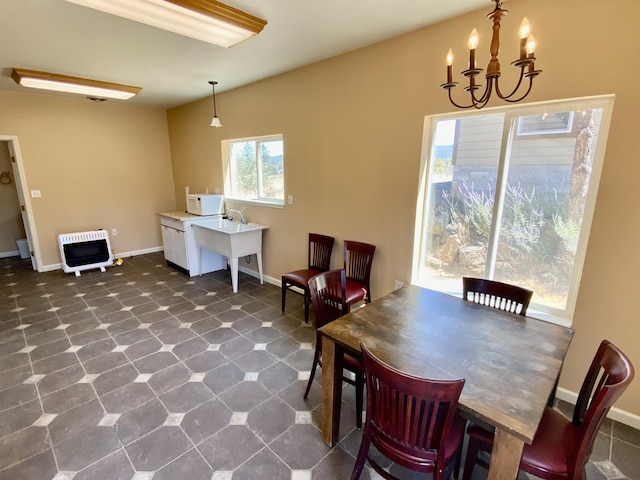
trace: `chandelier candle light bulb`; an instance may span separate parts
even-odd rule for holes
[[[478,45],[479,40],[478,39],[478,33],[476,28],[474,28],[471,33],[469,39],[469,47],[470,51],[469,68],[470,70],[475,69],[475,51]]]
[[[524,59],[526,56],[527,44],[530,33],[530,29],[528,21],[526,17],[524,17],[521,24],[520,29],[520,59]]]

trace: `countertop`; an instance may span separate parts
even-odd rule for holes
[[[210,219],[221,218],[222,214],[211,215],[205,216],[201,216],[188,213],[185,211],[170,211],[166,212],[161,212],[157,215],[170,218],[181,221],[186,221],[196,219]]]

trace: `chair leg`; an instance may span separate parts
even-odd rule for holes
[[[285,310],[286,292],[288,288],[287,286],[288,284],[283,279],[282,283],[281,292],[281,300],[282,312],[286,311]]]
[[[463,444],[461,443],[456,452],[455,456],[455,460],[453,472],[453,477],[457,480],[461,480],[460,476],[461,468],[462,452]]]
[[[308,288],[307,287],[304,291],[304,307],[305,323],[308,323],[309,319],[309,312],[310,296],[310,292]]]
[[[356,390],[356,425],[359,430],[362,426],[363,400],[363,394],[365,382],[365,378],[364,373],[357,373],[356,376],[355,386]]]
[[[365,429],[359,450],[350,479],[351,480],[359,480],[361,474],[367,459],[371,438],[371,436],[366,427]]]
[[[479,449],[479,442],[469,435],[469,438],[466,455],[462,480],[470,480],[475,466],[477,462]]]
[[[559,380],[559,375],[558,377],[551,392],[547,401],[547,406],[551,408],[554,408],[557,391]]]
[[[306,400],[312,384],[319,360],[320,354],[320,349],[316,346],[313,363],[306,389],[303,398]]]

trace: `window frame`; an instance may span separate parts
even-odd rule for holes
[[[523,120],[524,120],[524,116],[520,115],[518,120],[517,131],[517,136],[549,135],[558,134],[568,134],[572,132],[574,124],[574,111],[570,111],[566,122],[566,126],[561,127],[557,128],[539,129],[526,130]],[[564,113],[566,112],[552,112],[550,113]]]
[[[613,94],[578,98],[574,98],[499,107],[486,108],[478,111],[451,112],[450,113],[424,116],[422,145],[416,211],[412,268],[412,283],[429,288],[435,288],[420,279],[420,265],[426,243],[423,234],[425,227],[426,215],[431,209],[429,204],[430,192],[429,174],[431,167],[432,150],[438,121],[501,113],[505,114],[505,125],[499,162],[496,188],[502,188],[505,158],[510,128],[515,129],[514,134],[518,136],[518,125],[508,125],[516,121],[517,117],[539,113],[543,111],[558,112],[573,110],[602,108],[602,115],[598,140],[594,150],[589,192],[587,196],[566,304],[564,309],[553,308],[534,303],[530,306],[528,314],[533,317],[568,326],[572,323],[593,218],[611,120],[615,96]],[[497,191],[493,215],[497,214],[502,204],[501,195]],[[462,286],[460,281],[459,289],[438,289],[446,293],[461,296]],[[496,247],[490,244],[490,250]]]
[[[283,198],[279,199],[263,197],[251,198],[243,198],[232,195],[231,161],[230,154],[231,150],[230,146],[235,143],[255,142],[256,146],[256,167],[257,183],[256,187],[259,193],[262,182],[262,163],[260,160],[260,144],[269,142],[278,141],[282,142],[283,152],[282,151],[283,184],[285,179],[284,164],[285,166],[284,138],[283,134],[273,134],[269,135],[238,138],[223,140],[221,141],[222,161],[224,184],[224,195],[226,199],[236,202],[266,206],[277,208],[284,208],[285,202],[283,189]]]

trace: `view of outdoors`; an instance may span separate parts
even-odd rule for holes
[[[562,311],[567,304],[591,178],[592,165],[603,109],[593,109],[521,115],[505,112],[437,120],[432,138],[431,155],[429,163],[427,201],[423,228],[419,275],[421,283],[440,290],[460,291],[462,275],[489,278],[526,287],[534,291],[533,303]]]
[[[283,140],[270,140],[266,141],[251,140],[232,142],[229,146],[231,185],[231,196],[234,198],[272,200],[276,199],[284,200],[283,148]]]

